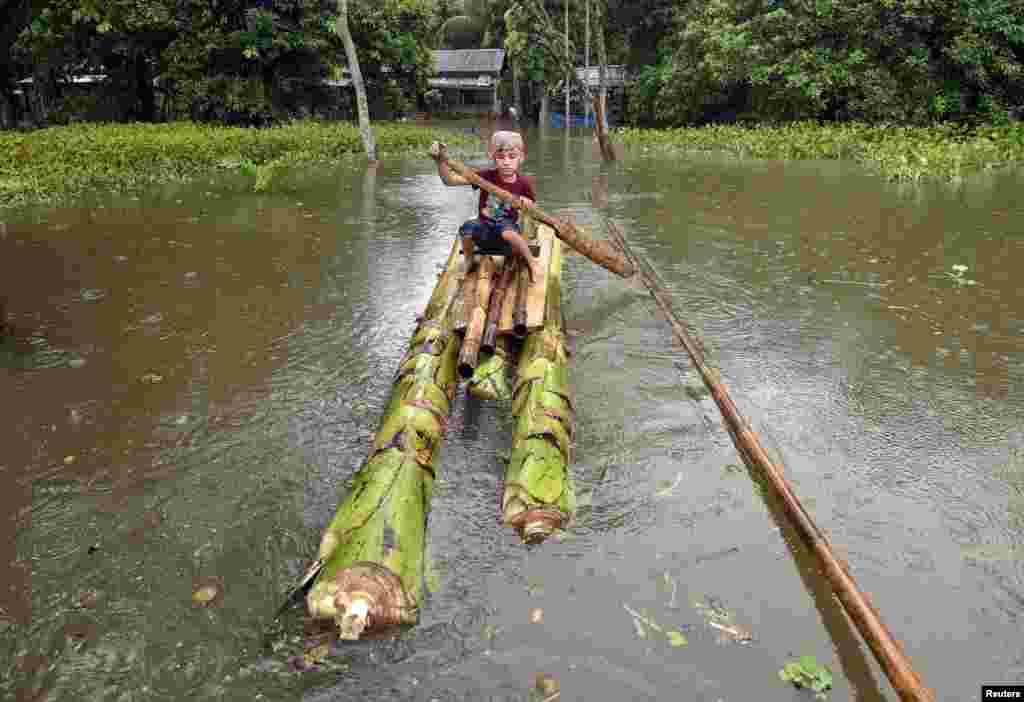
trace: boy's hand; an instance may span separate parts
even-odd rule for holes
[[[442,152],[446,149],[446,145],[440,142],[434,141],[431,145],[429,151],[430,155],[435,161],[439,161],[441,158]]]
[[[521,206],[526,207],[534,206],[536,204],[529,198],[524,196],[520,196],[519,201],[520,199]]]

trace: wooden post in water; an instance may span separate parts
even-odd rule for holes
[[[834,593],[866,642],[894,688],[903,702],[935,702],[934,692],[924,685],[901,646],[883,624],[877,611],[866,594],[862,592],[845,565],[834,554],[828,541],[801,504],[779,468],[769,457],[748,422],[742,418],[715,370],[709,367],[700,348],[676,315],[665,292],[653,275],[630,250],[624,237],[615,223],[608,220],[609,235],[632,260],[638,270],[640,278],[665,316],[677,338],[696,366],[719,408],[737,451],[748,466],[762,475],[780,499],[798,534],[815,557],[822,572],[831,584]]]
[[[464,164],[448,156],[443,145],[439,159],[445,161],[452,170],[472,184],[492,194],[533,218],[552,227],[557,237],[581,254],[610,271],[624,278],[632,276],[635,271],[633,264],[605,241],[591,239],[585,232],[570,221],[559,220],[534,205],[523,202],[520,198],[481,178]]]

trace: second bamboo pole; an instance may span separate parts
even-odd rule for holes
[[[633,258],[642,281],[667,319],[678,340],[690,356],[719,408],[737,450],[746,464],[763,476],[780,498],[799,535],[816,558],[823,573],[830,583],[836,596],[866,642],[903,702],[935,702],[934,692],[924,685],[901,646],[883,624],[877,611],[866,594],[862,592],[845,566],[835,556],[828,541],[801,504],[779,468],[770,459],[753,430],[741,416],[715,371],[708,367],[702,352],[676,315],[667,297],[654,277],[630,252],[627,242],[615,223],[608,221],[609,233],[621,249]]]

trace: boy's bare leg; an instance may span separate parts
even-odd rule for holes
[[[512,246],[516,253],[524,259],[528,266],[528,270],[531,283],[536,282],[540,275],[539,264],[535,261],[527,243],[523,237],[512,229],[507,229],[502,232],[501,237]]]

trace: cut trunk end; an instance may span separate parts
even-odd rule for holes
[[[515,529],[524,543],[535,545],[543,542],[568,523],[569,519],[568,515],[556,509],[548,508],[540,508],[521,511],[510,518],[506,514],[505,523]]]
[[[318,584],[310,594],[308,600],[309,612],[314,619],[333,619],[339,628],[339,637],[346,640],[358,640],[366,630],[380,631],[415,623],[417,618],[416,603],[406,590],[400,578],[387,568],[376,563],[362,560],[338,572],[331,582]]]

